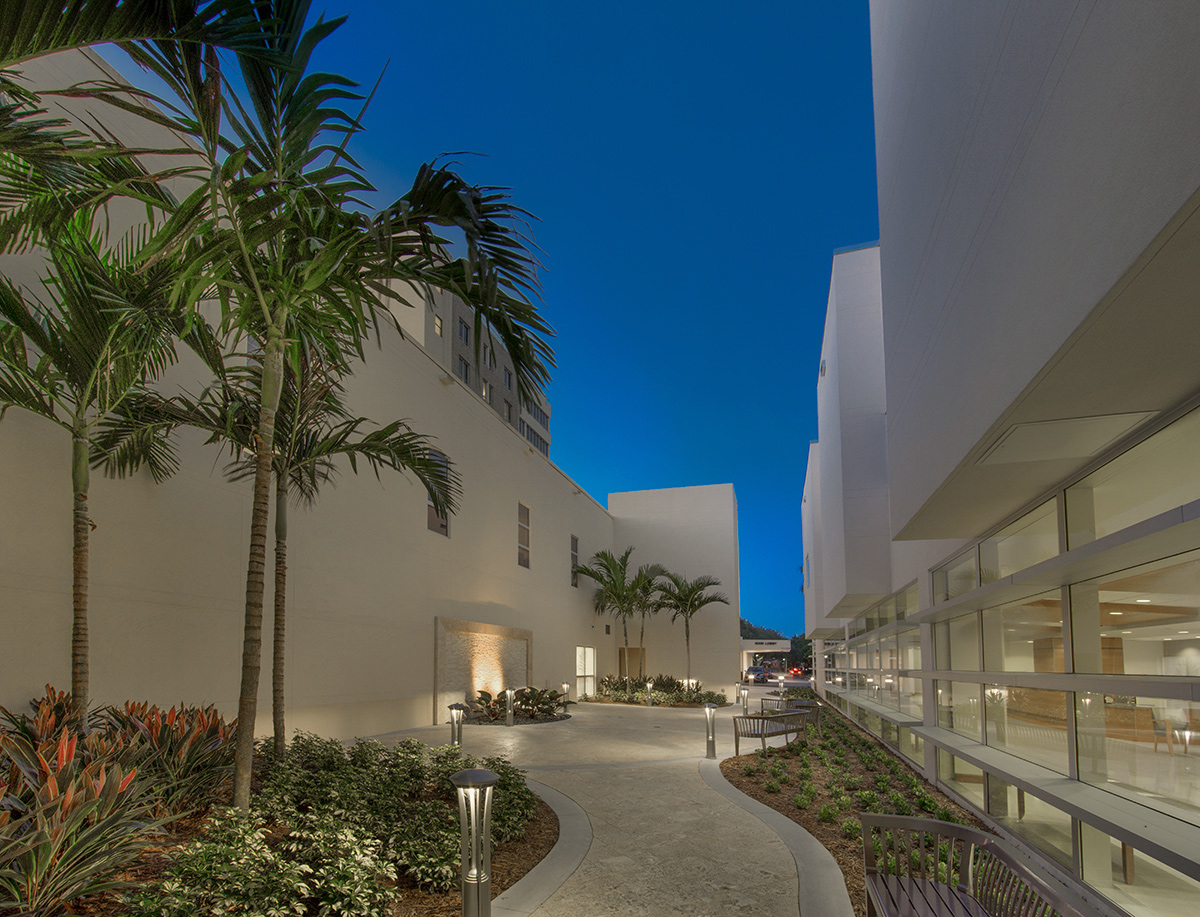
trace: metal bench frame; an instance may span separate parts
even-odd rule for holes
[[[775,714],[740,716],[733,716],[735,747],[735,756],[740,754],[740,738],[760,738],[764,752],[767,747],[766,741],[768,737],[782,735],[786,738],[789,734],[794,734],[798,737],[803,736],[808,725],[814,725],[820,730],[820,712],[813,708]]]
[[[1030,859],[999,838],[962,825],[920,818],[862,813],[867,917],[950,917],[1095,917],[1081,900],[1071,900],[1065,887],[1056,887],[1029,869]],[[878,838],[883,852],[878,857],[874,845]],[[957,854],[959,867],[956,873],[952,868]],[[889,871],[888,856],[894,861]]]

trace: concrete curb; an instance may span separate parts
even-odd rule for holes
[[[590,821],[585,811],[569,797],[539,782],[527,779],[528,787],[553,809],[559,821],[559,838],[549,854],[524,877],[492,901],[492,914],[496,917],[528,917],[562,886],[581,864],[591,846],[593,835]]]
[[[727,799],[758,818],[778,835],[791,852],[796,864],[798,880],[798,904],[801,917],[854,917],[854,912],[842,873],[831,853],[818,841],[799,825],[777,811],[750,798],[735,788],[723,777],[717,760],[702,759],[699,763],[700,774],[710,787]]]

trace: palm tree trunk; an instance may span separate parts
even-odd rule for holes
[[[641,623],[639,639],[639,679],[644,678],[644,631],[646,615],[643,611],[641,618]]]
[[[274,749],[276,756],[282,756],[286,749],[285,696],[286,581],[287,577],[287,506],[288,484],[287,475],[277,475],[276,486],[274,615],[273,642],[273,669],[272,673]]]
[[[72,435],[73,546],[73,609],[71,663],[72,716],[81,727],[85,722],[89,701],[89,675],[88,582],[90,518],[88,512],[89,473],[87,440],[82,433],[77,432]]]
[[[272,334],[264,353],[260,415],[255,438],[256,458],[246,590],[243,651],[235,752],[233,806],[249,811],[249,806],[261,657],[263,600],[265,588],[265,564],[267,529],[270,510],[270,487],[274,441],[274,424],[282,386],[283,370],[283,343],[280,336]]]
[[[690,686],[690,624],[689,619],[685,616],[685,637],[686,659],[686,677]]]
[[[626,671],[625,676],[628,689],[630,673],[630,661],[628,657],[629,647],[629,643],[627,625],[627,616],[622,615],[622,622],[624,642],[625,652],[625,667]]]

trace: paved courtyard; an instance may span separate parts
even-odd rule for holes
[[[835,862],[823,847],[793,822],[733,790],[719,773],[718,760],[733,754],[732,716],[741,706],[717,710],[717,761],[705,760],[705,719],[701,709],[650,708],[621,705],[579,704],[571,707],[572,719],[559,723],[512,727],[464,726],[463,750],[477,756],[501,754],[520,767],[560,816],[560,841],[554,852],[523,880],[493,901],[493,914],[545,917],[587,917],[653,915],[758,915],[762,917],[847,917],[853,913]],[[411,737],[436,746],[449,740],[448,725],[396,732],[376,737],[388,742]],[[755,688],[752,699],[767,689]]]

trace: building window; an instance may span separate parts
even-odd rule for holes
[[[530,509],[524,504],[518,503],[518,565],[530,568]]]
[[[469,363],[461,356],[458,358],[457,373],[464,383],[470,384],[470,372],[471,368]]]
[[[506,388],[510,390],[512,389],[512,383],[513,379],[511,370],[505,367],[504,374],[504,383]]]
[[[570,535],[570,570],[571,568],[570,581],[572,587],[578,587],[578,575],[577,570],[579,557],[578,556],[578,537],[574,535]]]
[[[443,322],[441,317],[435,314],[434,319],[434,330],[436,335],[440,337],[443,336]]]
[[[540,436],[532,426],[521,419],[519,422],[519,430],[531,444],[543,454],[548,456],[549,444],[547,440]]]
[[[513,405],[506,400],[505,403],[505,418],[507,422],[512,423],[513,417]]]
[[[427,529],[447,537],[449,536],[448,515],[439,515],[435,508],[432,496],[428,496],[427,505]],[[444,468],[448,466],[449,460],[444,454],[436,451],[431,451],[430,458]]]
[[[611,625],[606,624],[605,627],[605,634],[607,635],[611,635]]]
[[[470,344],[470,328],[464,320],[460,319],[458,324],[459,328],[459,335],[460,341],[464,344]]]
[[[486,380],[482,380],[482,393],[485,401],[490,404],[492,403],[492,388],[490,382]]]
[[[549,416],[540,406],[525,398],[524,403],[525,410],[545,429],[549,430],[550,421]]]

